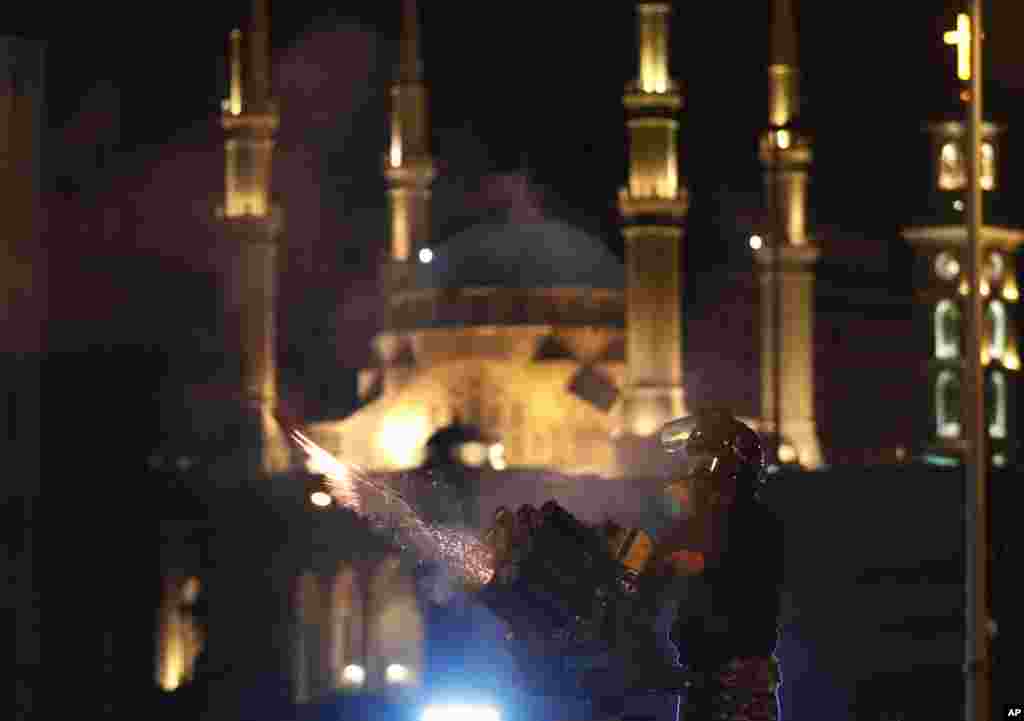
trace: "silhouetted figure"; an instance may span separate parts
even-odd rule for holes
[[[780,717],[777,693],[782,679],[776,655],[783,565],[783,541],[781,521],[757,498],[765,473],[765,449],[756,433],[724,411],[707,411],[666,424],[661,434],[662,447],[678,461],[673,478],[664,491],[678,500],[679,518],[659,535],[651,564],[652,576],[668,584],[667,598],[677,605],[672,635],[685,669],[704,674],[705,684],[690,691],[683,716],[685,720],[774,721]]]

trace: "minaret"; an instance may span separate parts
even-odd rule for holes
[[[626,109],[629,140],[629,184],[619,192],[619,206],[623,221],[626,265],[626,351],[627,375],[623,401],[623,430],[626,437],[647,438],[663,423],[683,413],[680,251],[688,205],[688,191],[680,176],[677,157],[678,113],[683,104],[680,90],[669,74],[669,2],[642,2],[637,4],[639,32],[639,76],[627,86],[623,100]]]
[[[390,309],[398,294],[410,285],[414,264],[419,262],[418,253],[428,244],[430,233],[430,187],[436,173],[429,145],[427,91],[423,78],[419,46],[419,24],[416,0],[402,0],[402,20],[400,58],[396,78],[391,90],[390,142],[384,160],[384,171],[387,182],[390,207],[390,242],[383,270],[383,284],[387,309],[384,332],[377,336],[374,343],[385,366],[390,367],[402,362],[404,346]],[[396,367],[386,372],[387,379],[401,375]],[[385,381],[385,391],[391,385]]]
[[[239,344],[241,392],[245,411],[258,429],[256,472],[271,473],[283,470],[288,464],[287,444],[275,417],[277,398],[275,353],[277,262],[281,224],[281,211],[272,205],[270,194],[272,158],[275,132],[279,124],[279,113],[270,92],[269,24],[267,0],[253,0],[252,13],[244,57],[242,32],[236,29],[230,34],[230,96],[224,100],[221,122],[225,133],[225,194],[221,214],[225,229],[234,247],[234,264],[229,272],[228,303],[231,315],[236,318]]]
[[[769,242],[756,256],[760,277],[762,320],[761,327],[762,431],[777,431],[784,443],[778,448],[781,462],[796,461],[806,468],[816,468],[823,464],[814,408],[814,267],[820,253],[807,229],[807,188],[812,155],[810,138],[799,129],[799,70],[797,62],[797,40],[792,0],[774,0],[771,26],[769,76],[769,126],[760,139],[760,157],[764,171],[769,223]],[[776,407],[776,393],[780,394],[780,406]]]

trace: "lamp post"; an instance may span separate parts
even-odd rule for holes
[[[965,583],[966,587],[965,628],[965,716],[968,721],[987,721],[991,716],[991,670],[988,637],[989,604],[988,583],[988,540],[987,529],[988,507],[987,468],[988,459],[983,370],[981,360],[983,311],[979,280],[983,261],[982,229],[983,225],[982,189],[979,175],[982,122],[982,0],[969,0],[969,17],[960,15],[956,32],[947,34],[946,42],[956,45],[958,53],[958,78],[970,81],[967,102],[967,182],[966,273],[968,286],[963,405],[963,417],[966,423],[965,478]]]
[[[781,466],[779,453],[782,442],[782,424],[781,415],[782,375],[781,371],[783,334],[782,327],[781,253],[786,240],[786,227],[780,206],[779,187],[781,171],[780,166],[780,133],[785,132],[781,126],[776,126],[771,133],[771,140],[774,158],[773,165],[774,178],[771,184],[771,195],[770,202],[772,213],[772,231],[770,235],[771,252],[772,314],[772,387],[773,401],[772,410],[773,416],[772,420],[774,435],[774,465]]]

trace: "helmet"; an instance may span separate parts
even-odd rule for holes
[[[753,430],[724,410],[704,410],[689,416],[671,421],[663,427],[660,436],[662,448],[680,459],[682,467],[676,470],[687,478],[701,478],[717,481],[729,480],[734,487],[736,495],[754,497],[764,478],[766,466],[766,454],[760,438]]]

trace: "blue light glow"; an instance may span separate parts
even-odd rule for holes
[[[445,704],[443,705],[434,705],[426,707],[421,716],[421,721],[501,721],[500,713],[493,706],[464,704]]]

